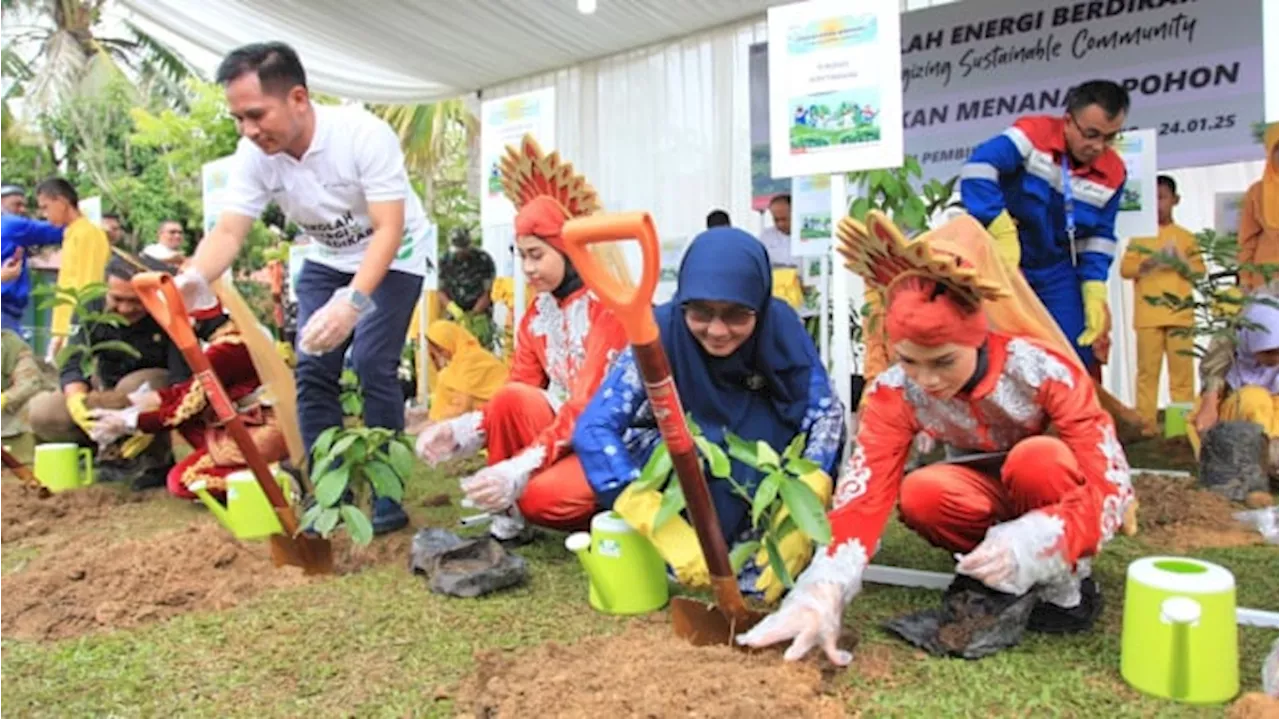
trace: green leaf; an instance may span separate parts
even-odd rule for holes
[[[373,537],[373,528],[369,519],[355,505],[345,504],[341,508],[341,513],[346,529],[354,544],[359,545],[366,545],[370,543]]]
[[[107,288],[106,283],[96,282],[81,286],[78,293],[78,302],[82,304],[86,304],[105,297],[107,293]]]
[[[766,476],[760,483],[752,500],[752,527],[758,526],[761,518],[764,514],[773,504],[778,495],[780,486],[786,479],[781,472],[776,471]]]
[[[736,460],[753,468],[758,468],[758,460],[757,449],[755,443],[746,441],[734,434],[726,432],[725,436],[729,455],[732,459]]]
[[[635,491],[647,491],[661,487],[671,474],[672,464],[670,454],[665,442],[659,442],[646,462],[639,478],[634,483],[636,487]]]
[[[908,175],[918,177],[922,176],[922,168],[915,156],[907,155],[904,159],[903,167]]]
[[[141,357],[141,353],[133,346],[123,341],[117,340],[108,340],[93,344],[89,350],[95,354],[107,351],[119,352],[133,358],[137,358]]]
[[[826,545],[831,543],[831,529],[824,508],[815,493],[805,484],[797,480],[788,479],[781,484],[779,489],[785,506],[802,531],[818,544]]]
[[[353,431],[348,431],[334,443],[329,453],[334,456],[344,456],[349,448],[360,438],[360,433]]]
[[[776,468],[780,466],[780,459],[777,453],[769,444],[762,440],[758,440],[756,445],[759,469],[772,468]]]
[[[775,574],[782,582],[785,587],[789,588],[794,584],[787,567],[773,536],[765,535],[765,547],[768,555],[769,563]]]
[[[319,478],[315,485],[315,496],[317,504],[327,507],[332,507],[338,503],[347,487],[350,479],[350,464],[345,464],[341,467],[329,471]]]
[[[792,533],[800,530],[794,519],[789,513],[782,520],[775,529],[773,529],[770,533],[777,541],[781,541],[787,537]]]
[[[700,426],[693,417],[691,413],[686,413],[686,423],[691,433],[695,436],[702,436],[703,432]]]
[[[793,475],[797,477],[802,477],[813,472],[821,470],[821,466],[814,461],[803,458],[798,458],[788,462],[786,468]]]
[[[68,343],[62,347],[55,357],[55,364],[60,368],[64,367],[72,358],[87,352],[87,349],[81,345]]]
[[[659,529],[669,520],[685,508],[686,503],[680,482],[670,482],[664,492],[660,506],[654,520],[654,530]]]
[[[392,441],[387,444],[391,467],[400,478],[407,482],[411,477],[415,462],[414,452],[398,441]]]
[[[323,456],[329,452],[335,439],[342,428],[338,426],[333,426],[323,431],[316,440],[313,446],[312,456],[318,458]]]
[[[787,460],[791,460],[798,459],[806,446],[807,434],[802,433],[793,438],[784,453],[783,457]]]
[[[336,526],[340,517],[340,513],[338,507],[326,507],[320,514],[314,525],[314,530],[322,536],[327,538]]]
[[[377,496],[390,498],[398,503],[403,500],[403,486],[395,471],[388,465],[379,461],[373,461],[363,465],[363,470],[373,486]]]
[[[742,569],[751,558],[759,551],[761,544],[760,540],[751,540],[737,545],[731,550],[730,555],[731,566],[735,574],[740,573]]]
[[[314,525],[319,516],[326,508],[318,503],[314,503],[303,515],[300,521],[301,528],[314,530]]]
[[[712,476],[723,479],[730,476],[731,468],[729,459],[721,447],[702,437],[696,437],[695,442],[698,448],[709,463]]]

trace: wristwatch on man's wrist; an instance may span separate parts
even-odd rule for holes
[[[372,301],[365,293],[351,287],[351,291],[347,298],[349,302],[358,313],[363,312],[372,305]]]

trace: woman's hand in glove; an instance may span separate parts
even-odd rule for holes
[[[482,469],[461,482],[461,486],[467,497],[477,507],[490,512],[502,512],[515,504],[528,481],[528,473],[522,470],[512,459]]]
[[[812,582],[795,588],[784,600],[779,610],[767,617],[750,631],[735,638],[738,644],[755,648],[765,647],[791,639],[791,643],[783,658],[790,661],[800,660],[814,647],[820,647],[832,663],[838,666],[847,666],[853,657],[850,653],[837,648],[844,606],[842,589],[838,584],[827,582]]]

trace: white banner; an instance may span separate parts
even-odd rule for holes
[[[524,134],[532,134],[544,151],[550,152],[556,147],[555,128],[555,88],[544,89],[483,102],[481,112],[481,167],[484,174],[480,206],[481,224],[484,228],[512,223],[515,213],[514,207],[503,193],[500,170],[502,158],[508,145],[518,146]]]
[[[898,0],[814,0],[768,9],[770,119],[772,176],[777,177],[824,174],[901,166],[903,158],[902,91]]]

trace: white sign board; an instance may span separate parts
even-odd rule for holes
[[[768,9],[769,106],[772,177],[825,174],[901,166],[903,159],[902,93],[899,6],[898,0],[816,0]]]
[[[792,191],[791,256],[796,257],[806,257],[823,256],[830,251],[833,228],[830,174],[792,177]]]
[[[232,155],[205,164],[202,168],[202,197],[203,219],[202,226],[204,234],[208,234],[215,226],[225,204],[225,191],[228,186],[234,159]]]
[[[501,161],[508,145],[518,147],[524,134],[532,134],[544,151],[549,152],[555,148],[555,88],[546,88],[540,90],[482,102],[481,115],[481,168],[483,173],[480,209],[482,227],[510,224],[514,220],[515,209],[503,192],[501,181]]]
[[[1114,147],[1124,161],[1128,173],[1116,221],[1116,234],[1118,238],[1147,237],[1158,235],[1157,196],[1157,131],[1153,129],[1129,131],[1118,137]]]

